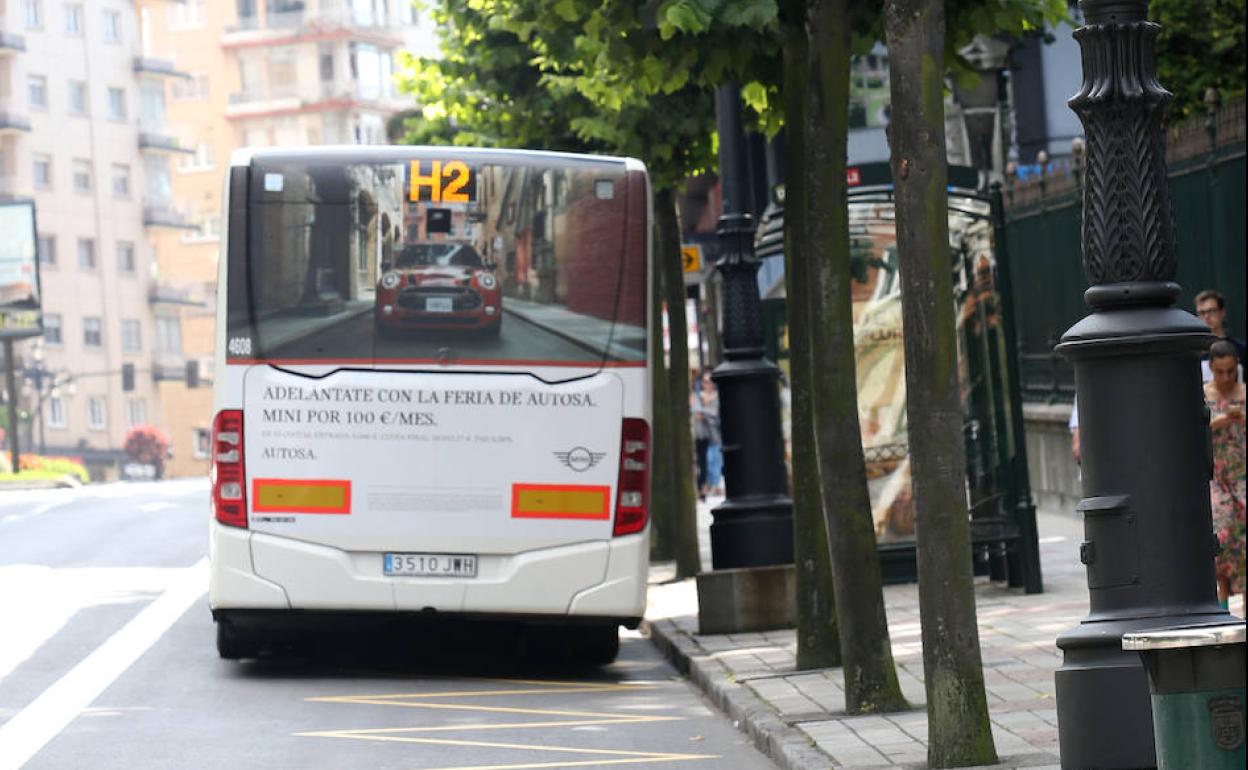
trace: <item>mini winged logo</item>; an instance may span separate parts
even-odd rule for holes
[[[559,460],[563,464],[572,470],[578,472],[583,472],[595,466],[607,455],[603,452],[594,452],[579,446],[565,452],[557,452],[553,453]]]

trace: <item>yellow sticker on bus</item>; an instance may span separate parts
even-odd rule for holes
[[[611,490],[609,486],[552,484],[512,484],[512,518],[576,519],[589,520],[604,520],[610,517],[609,495]]]
[[[351,482],[347,480],[299,480],[259,478],[253,480],[252,494],[254,512],[283,512],[325,514],[349,514],[351,507]]]

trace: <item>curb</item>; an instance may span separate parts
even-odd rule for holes
[[[772,707],[747,688],[739,685],[731,678],[723,666],[697,648],[695,643],[679,630],[671,620],[663,619],[657,621],[643,620],[642,630],[666,658],[707,696],[717,708],[733,720],[735,727],[749,736],[756,748],[784,770],[826,770],[833,767],[833,760],[815,746],[806,734],[779,719]]]
[[[524,322],[565,340],[595,355],[607,357],[607,350],[593,341],[588,341],[557,326],[537,320],[525,310],[519,310],[507,307],[504,300],[503,312]]]

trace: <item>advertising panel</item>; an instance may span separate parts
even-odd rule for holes
[[[30,201],[0,203],[0,338],[12,339],[40,335],[41,329],[39,285],[34,203]]]
[[[451,151],[397,160],[347,163],[277,157],[253,161],[247,244],[231,250],[227,349],[232,362],[373,364],[455,362],[502,365],[639,365],[646,357],[646,248],[643,223],[647,204],[642,177],[628,175],[623,162],[476,155]]]

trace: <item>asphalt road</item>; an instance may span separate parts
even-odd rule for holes
[[[179,481],[38,492],[0,492],[0,769],[271,768],[350,768],[464,770],[582,767],[698,768],[761,770],[772,766],[636,633],[622,632],[620,660],[608,668],[587,672],[519,652],[511,635],[491,629],[432,626],[387,633],[349,633],[309,637],[297,648],[274,660],[231,663],[217,658],[205,593],[206,482]]]
[[[381,336],[375,334],[372,313],[363,313],[330,328],[267,352],[271,358],[308,358],[376,355],[381,358],[408,358],[444,360],[452,364],[456,359],[477,360],[578,361],[597,362],[603,358],[602,354],[593,352],[561,336],[511,314],[505,314],[499,336],[495,338],[475,330],[436,330],[408,329]]]

